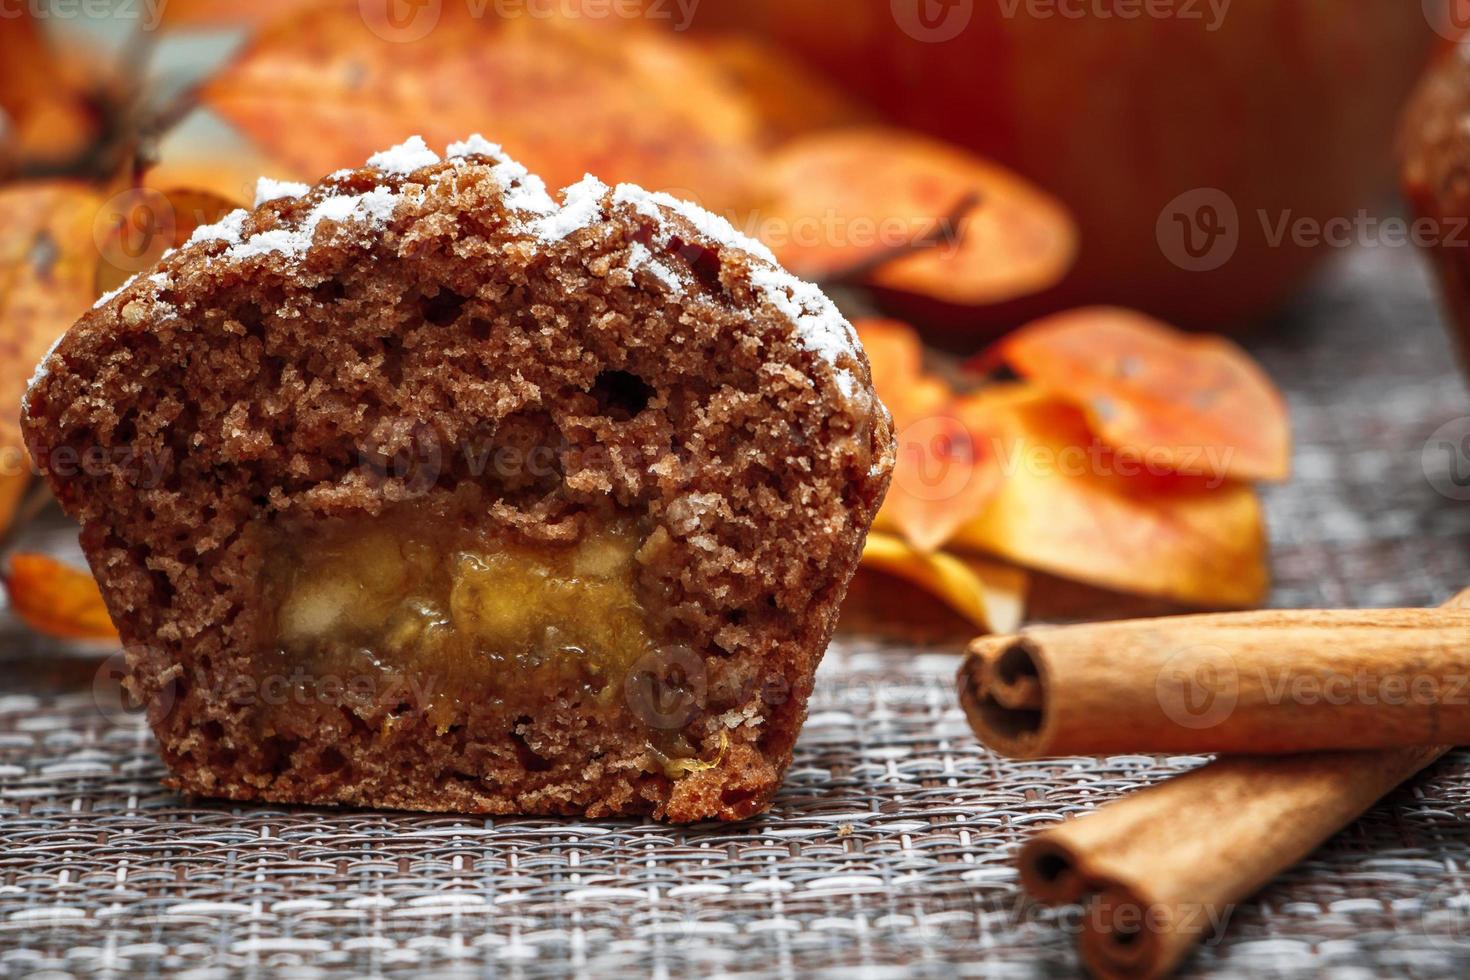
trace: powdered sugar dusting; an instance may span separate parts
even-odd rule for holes
[[[287,181],[281,181],[261,176],[257,181],[253,206],[258,207],[269,202],[282,199],[295,199],[306,195],[310,189],[310,185],[304,183]]]
[[[669,209],[689,221],[700,233],[723,247],[737,248],[751,253],[774,265],[779,265],[775,256],[764,244],[742,233],[727,220],[700,207],[662,192],[651,192],[633,184],[619,184],[613,194],[614,203],[632,206],[640,213],[662,224],[663,216],[660,207]]]
[[[662,262],[655,259],[649,249],[640,243],[634,243],[629,250],[629,271],[634,272],[645,269],[669,290],[673,294],[684,294],[684,286],[673,270]]]
[[[139,274],[135,274],[115,289],[103,293],[94,303],[92,309],[98,309],[104,306],[130,286],[137,280]]]
[[[794,324],[801,345],[836,367],[842,354],[857,357],[858,340],[850,325],[837,308],[819,288],[794,276],[782,268],[772,252],[762,243],[738,231],[730,222],[699,207],[664,193],[650,192],[631,184],[620,184],[613,193],[613,203],[631,206],[641,214],[654,220],[661,231],[666,232],[663,209],[668,209],[689,221],[698,232],[723,247],[741,249],[769,262],[769,267],[751,269],[751,286]],[[835,371],[837,384],[845,396],[852,397],[858,389],[856,378],[844,367]]]
[[[22,398],[22,412],[29,412],[29,404],[31,391],[49,374],[48,364],[65,337],[65,332],[54,340],[46,352],[39,361],[28,383]]]
[[[501,145],[485,139],[480,133],[474,133],[464,140],[450,143],[446,150],[447,159],[456,159],[475,155],[489,157],[500,163],[507,163],[512,161],[505,152]]]
[[[589,173],[579,182],[564,189],[562,207],[531,223],[531,231],[538,239],[549,243],[563,240],[575,232],[591,226],[601,214],[603,198],[608,190],[607,185]]]
[[[539,215],[548,215],[556,211],[557,206],[540,176],[532,175],[522,164],[508,159],[504,162],[491,168],[491,176],[501,188],[505,207],[514,210]]]
[[[410,137],[401,144],[375,154],[368,158],[367,165],[388,173],[405,175],[423,167],[439,163],[441,158],[428,147],[421,136],[416,135]]]
[[[244,224],[249,214],[245,209],[236,209],[212,224],[197,227],[186,242],[187,245],[210,241],[219,240],[235,245],[240,242]]]
[[[379,187],[361,194],[327,197],[313,208],[299,228],[279,228],[260,233],[231,246],[225,253],[227,258],[239,260],[274,253],[280,253],[293,257],[303,255],[311,246],[318,227],[323,221],[343,222],[353,219],[363,220],[373,227],[382,227],[390,220],[400,196],[386,187]]]

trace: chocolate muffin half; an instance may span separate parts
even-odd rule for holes
[[[554,202],[540,181],[477,136],[439,156],[417,138],[311,187],[263,182],[254,211],[229,214],[87,314],[42,364],[23,413],[28,444],[66,510],[82,522],[82,543],[128,649],[128,687],[147,709],[176,788],[236,799],[496,813],[647,814],[676,821],[741,818],[767,807],[789,762],[814,676],[893,464],[892,432],[854,333],[828,300],[719,218],[666,196],[586,178]]]

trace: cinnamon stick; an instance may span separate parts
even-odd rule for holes
[[[1357,611],[1282,611],[1177,617],[1030,630],[1014,637],[985,637],[974,642],[959,675],[959,698],[980,741],[1002,754],[1022,758],[1143,752],[1266,754],[1470,744],[1470,611],[1443,608]]]
[[[1381,751],[1226,758],[1034,835],[1023,847],[1018,860],[1021,882],[1030,894],[1047,904],[1085,903],[1080,942],[1081,957],[1095,975],[1105,978],[1151,978],[1165,975],[1201,940],[1223,927],[1234,907],[1283,870],[1302,859],[1390,791],[1443,755],[1447,747],[1431,746]],[[1445,610],[1470,609],[1470,589],[1445,603]]]
[[[1436,747],[1379,752],[1321,753],[1292,756],[1225,758],[1037,834],[1024,845],[1018,860],[1021,882],[1030,894],[1048,904],[1073,904],[1085,899],[1079,943],[1082,959],[1095,976],[1110,978],[1152,978],[1166,974],[1193,946],[1227,924],[1233,907],[1367,810],[1373,803],[1444,753]]]

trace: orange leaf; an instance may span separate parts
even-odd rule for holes
[[[82,640],[114,640],[118,637],[95,581],[89,574],[66,565],[48,556],[37,554],[17,554],[11,560],[5,583],[12,609],[27,625],[41,633],[60,638]]]
[[[240,206],[238,202],[206,190],[187,188],[160,190],[145,186],[126,189],[110,198],[98,212],[95,237],[100,250],[96,273],[96,293],[106,293],[119,288],[133,276],[153,266],[167,249],[181,247],[198,226],[211,223]]]
[[[1007,170],[946,144],[897,130],[865,127],[825,131],[796,139],[775,152],[769,164],[769,199],[759,215],[758,232],[794,272],[820,281],[878,262],[867,278],[875,285],[964,305],[989,305],[1037,292],[1056,284],[1070,268],[1076,251],[1076,233],[1069,215],[1058,202]],[[918,238],[933,244],[913,252],[904,248]]]
[[[1283,480],[1289,473],[1290,435],[1284,399],[1258,365],[1235,344],[1221,337],[1186,335],[1141,314],[1127,310],[1101,307],[1065,312],[1031,324],[1001,341],[996,354],[1018,373],[1086,410],[1093,429],[1113,447],[1146,456],[1161,466],[1183,473],[1251,480]]]
[[[984,507],[1001,479],[993,453],[994,439],[978,417],[961,418],[952,410],[956,394],[944,380],[923,373],[923,346],[911,327],[895,321],[869,319],[854,324],[872,365],[875,389],[894,417],[897,457],[893,480],[877,521],[877,527],[898,531],[912,547],[925,554],[937,550]]]
[[[1249,485],[1150,470],[1143,460],[1115,450],[1095,438],[1081,410],[1036,390],[1010,398],[993,396],[962,401],[960,410],[976,414],[1003,432],[999,456],[1004,478],[987,507],[958,532],[952,547],[982,550],[1028,567],[1106,588],[1212,607],[1245,607],[1260,604],[1268,587],[1263,520],[1259,500]]]
[[[863,566],[912,582],[940,599],[980,629],[998,633],[1012,633],[1019,629],[1023,621],[1028,578],[1024,570],[974,558],[962,558],[948,553],[926,554],[913,548],[898,538],[874,531],[867,538],[862,558]]]
[[[366,157],[417,132],[437,148],[481,130],[554,186],[572,183],[590,171],[609,181],[632,181],[694,199],[716,211],[748,201],[758,161],[758,123],[749,104],[690,45],[651,30],[604,30],[588,24],[476,16],[474,5],[423,3],[398,20],[382,16],[385,6],[339,0],[268,27],[201,93],[204,101],[294,171],[315,176],[343,166],[360,166]]]
[[[26,4],[6,11],[0,31],[0,111],[8,124],[0,127],[0,139],[15,143],[15,155],[31,161],[53,164],[76,159],[98,131],[100,120],[90,106],[84,87],[92,79],[79,77],[74,67],[53,48]]]
[[[93,302],[97,252],[93,240],[93,224],[99,205],[98,195],[82,184],[63,181],[37,181],[0,188],[0,366],[0,475],[14,475],[29,468],[19,429],[20,400],[36,365],[52,345]]]
[[[166,0],[159,8],[160,24],[166,28],[214,28],[265,25],[299,11],[314,0],[254,0],[247,4],[234,0]],[[391,4],[398,0],[385,0]]]

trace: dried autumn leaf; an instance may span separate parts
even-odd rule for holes
[[[867,538],[862,558],[863,566],[912,582],[943,601],[981,630],[999,633],[1014,633],[1023,623],[1028,578],[1024,570],[970,557],[962,558],[946,553],[931,554],[918,551],[899,538],[874,531]]]
[[[951,409],[957,397],[945,380],[924,373],[922,345],[913,329],[897,321],[866,319],[854,324],[870,359],[876,391],[895,418],[896,464],[891,485],[875,526],[901,534],[911,547],[925,553],[937,551],[987,504],[999,484],[1000,472],[993,453],[994,439],[978,415],[961,416]]]
[[[1279,480],[1289,475],[1290,433],[1285,402],[1268,377],[1240,347],[1223,337],[1186,335],[1142,314],[1123,309],[1100,307],[1069,311],[1030,324],[1001,341],[994,353],[1022,376],[1085,409],[1093,429],[1114,448],[1142,454],[1177,472],[1246,480]]]
[[[24,160],[51,164],[76,158],[96,134],[100,122],[90,105],[80,77],[48,41],[29,6],[19,4],[15,9],[6,11],[0,35],[0,120],[8,121],[0,130],[0,137],[15,147],[14,155]]]
[[[11,560],[5,583],[12,610],[30,627],[49,636],[79,640],[115,640],[118,636],[93,577],[43,554],[17,554]]]
[[[159,24],[165,28],[195,28],[258,27],[284,18],[312,4],[315,0],[253,0],[248,5],[235,0],[166,0],[159,8]],[[391,4],[398,0],[384,0]]]
[[[786,265],[799,274],[821,281],[869,267],[868,280],[875,285],[964,305],[985,305],[1013,299],[1054,286],[1072,266],[1077,244],[1075,227],[1061,204],[1013,173],[952,146],[898,130],[864,127],[826,131],[798,138],[774,152],[768,166],[768,199],[760,212],[759,231]],[[916,239],[931,242],[927,248],[907,249]]]
[[[606,30],[574,22],[477,17],[469,4],[422,4],[400,19],[389,19],[377,5],[337,1],[269,26],[202,92],[202,100],[296,172],[318,175],[343,166],[359,166],[366,157],[417,132],[438,148],[478,130],[487,133],[552,185],[573,183],[589,171],[611,181],[632,181],[692,198],[717,211],[748,201],[758,160],[759,126],[749,105],[691,46],[650,30]]]
[[[988,506],[960,530],[950,548],[980,550],[1028,567],[1112,590],[1162,597],[1189,604],[1216,607],[1246,607],[1259,604],[1267,591],[1266,543],[1260,503],[1253,489],[1245,484],[1150,470],[1141,459],[1118,452],[1097,438],[1079,409],[1027,385],[1014,385],[1010,394],[997,390],[964,400],[962,410],[979,415],[1003,432],[1000,456],[1004,477]]]
[[[0,366],[0,472],[9,473],[28,465],[19,429],[20,402],[33,370],[51,346],[93,302],[97,253],[92,237],[94,218],[100,204],[99,196],[85,185],[64,181],[36,181],[0,188]]]
[[[159,190],[147,186],[130,188],[113,196],[98,210],[93,238],[99,250],[96,272],[96,293],[107,293],[119,288],[135,275],[153,266],[167,249],[181,247],[198,226],[211,223],[240,206],[239,202],[206,190],[187,188]]]

